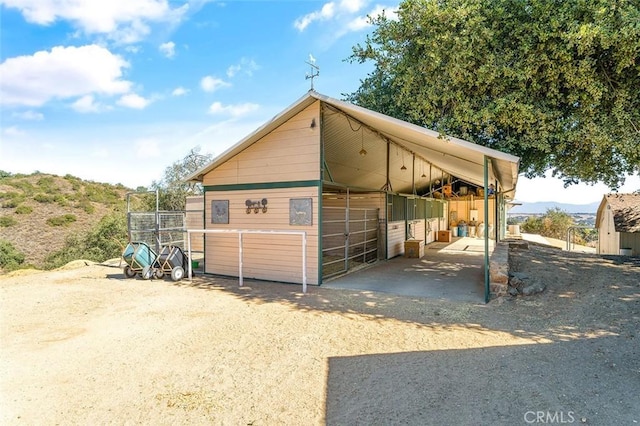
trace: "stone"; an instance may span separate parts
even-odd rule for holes
[[[527,286],[522,289],[522,295],[527,296],[543,292],[546,288],[546,285],[543,283],[534,283],[532,284]]]
[[[510,287],[508,291],[508,293],[512,296],[517,296],[519,293],[518,289],[513,287]]]
[[[529,275],[523,272],[511,272],[509,273],[510,277],[514,277],[520,280],[524,280],[529,279]]]

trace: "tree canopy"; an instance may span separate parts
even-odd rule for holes
[[[159,181],[152,181],[151,190],[158,190],[159,194],[159,204],[160,210],[168,210],[172,211],[185,209],[186,196],[202,194],[202,188],[199,183],[185,182],[184,180],[187,176],[196,171],[211,161],[213,157],[211,154],[200,154],[201,147],[195,147],[182,159],[173,163],[165,169],[163,178]],[[156,209],[154,204],[152,209]]]
[[[351,102],[376,111],[521,157],[521,171],[528,177],[541,176],[549,169],[568,184],[579,182],[595,183],[600,181],[615,189],[624,182],[624,176],[640,172],[640,3],[636,0],[405,0],[400,5],[397,16],[382,16],[372,19],[375,29],[363,45],[355,45],[350,61],[373,61],[374,69],[362,82],[357,92],[346,95]]]

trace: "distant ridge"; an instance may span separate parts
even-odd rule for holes
[[[578,213],[587,213],[596,214],[600,201],[587,204],[572,204],[553,202],[544,202],[522,203],[522,205],[517,205],[507,211],[510,214],[544,214],[548,210],[558,208],[563,211],[573,214]]]

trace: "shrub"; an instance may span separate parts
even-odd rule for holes
[[[65,214],[65,215],[54,217],[47,219],[47,223],[51,226],[67,226],[77,220],[76,216],[72,214]]]
[[[16,214],[29,214],[33,212],[33,208],[31,206],[21,205],[22,206],[18,206],[15,211]]]
[[[547,237],[559,239],[565,239],[567,231],[570,226],[574,225],[574,221],[572,216],[558,208],[553,209],[548,209],[546,213],[540,217],[529,217],[526,221],[522,223],[521,228],[523,232],[537,234]]]
[[[44,176],[37,180],[37,185],[39,189],[47,193],[55,193],[60,192],[60,188],[56,184],[55,179],[51,176]]]
[[[113,258],[121,256],[123,247],[120,243],[127,240],[127,234],[126,215],[123,213],[113,213],[102,218],[98,224],[89,232],[85,236],[76,235],[72,235],[68,237],[63,248],[57,252],[51,254],[45,260],[45,269],[51,269],[59,267],[71,261],[79,259],[85,259],[100,262]]]
[[[9,271],[13,270],[18,269],[24,264],[25,255],[18,251],[16,249],[11,242],[4,240],[0,240],[0,267],[4,269]]]
[[[17,223],[16,219],[10,216],[0,216],[0,227],[8,227],[16,225]]]
[[[10,200],[3,202],[2,205],[3,208],[15,208],[19,205],[20,201],[16,199],[10,199]]]
[[[54,202],[55,198],[54,196],[43,193],[38,193],[32,198],[36,201],[42,203],[50,203]]]
[[[95,206],[90,202],[86,200],[83,200],[76,204],[76,207],[83,210],[88,214],[93,214],[95,211]]]

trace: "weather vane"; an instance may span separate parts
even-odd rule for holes
[[[311,79],[311,86],[310,91],[314,91],[314,78],[319,76],[319,67],[315,64],[316,60],[311,53],[310,55],[309,53],[309,60],[304,62],[311,66],[311,70],[310,74],[305,74],[305,79]]]

